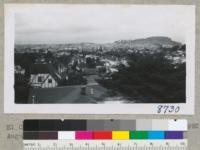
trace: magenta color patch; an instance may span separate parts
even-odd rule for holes
[[[79,140],[92,139],[93,139],[93,132],[91,131],[76,131],[75,134],[76,139]]]

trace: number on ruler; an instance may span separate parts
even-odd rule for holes
[[[187,148],[187,141],[185,140],[166,140],[160,141],[146,140],[130,141],[132,140],[124,141],[104,141],[100,141],[96,140],[94,141],[48,141],[44,142],[40,141],[31,141],[33,142],[28,141],[24,142],[24,150],[186,150]]]

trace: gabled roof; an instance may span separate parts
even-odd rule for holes
[[[32,64],[30,67],[30,74],[50,74],[58,83],[62,78],[55,68],[54,68],[52,64]]]

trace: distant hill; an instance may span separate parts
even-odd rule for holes
[[[174,41],[170,38],[168,37],[164,37],[158,36],[156,37],[151,37],[143,39],[129,40],[125,40],[115,41],[114,43],[116,48],[117,47],[123,47],[121,48],[127,47],[139,49],[157,49],[161,47],[172,48],[170,47],[179,46],[181,45],[181,43]]]
[[[19,49],[32,48],[50,48],[54,51],[61,50],[76,50],[81,49],[89,51],[91,51],[99,49],[101,46],[104,50],[108,50],[121,48],[125,50],[126,49],[133,49],[142,50],[146,49],[151,50],[157,50],[160,48],[171,48],[175,46],[181,46],[182,44],[178,42],[174,41],[170,38],[169,37],[157,36],[153,36],[155,37],[150,37],[142,39],[128,40],[122,40],[116,41],[112,43],[91,43],[87,42],[79,43],[72,43],[54,44],[31,44],[21,45],[17,44],[16,43],[15,48]]]

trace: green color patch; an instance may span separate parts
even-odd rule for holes
[[[148,139],[148,131],[130,131],[130,139]]]

